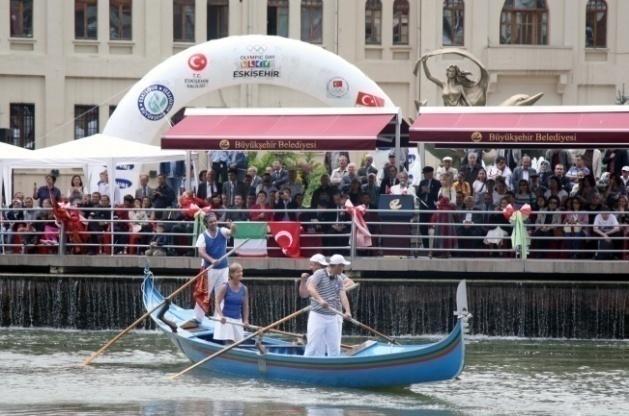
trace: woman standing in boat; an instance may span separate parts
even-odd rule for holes
[[[216,294],[215,305],[216,317],[222,322],[215,324],[213,339],[218,340],[229,341],[233,342],[240,341],[243,337],[244,330],[242,325],[249,326],[249,314],[248,291],[247,287],[242,283],[243,273],[243,267],[238,263],[232,263],[229,267],[229,277],[228,282],[221,286]]]

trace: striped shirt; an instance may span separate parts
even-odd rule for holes
[[[318,270],[307,280],[313,283],[321,298],[323,298],[329,305],[331,307],[337,310],[341,310],[342,306],[341,301],[341,292],[343,289],[343,279],[340,275],[336,276],[330,276],[326,268]],[[328,309],[323,308],[315,301],[311,299],[311,306],[313,311],[326,315],[335,315],[335,313]]]

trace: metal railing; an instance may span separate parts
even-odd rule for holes
[[[523,257],[525,247],[511,247],[511,226],[498,211],[462,210],[400,210],[396,211],[369,209],[364,217],[371,234],[372,246],[359,247],[358,228],[346,210],[328,209],[302,209],[285,211],[297,214],[301,223],[301,248],[303,255],[308,256],[317,252],[342,252],[352,257],[389,255],[419,257]],[[83,214],[78,227],[52,219],[51,209],[0,209],[0,254],[106,254],[196,256],[196,241],[198,234],[194,219],[179,208],[153,209],[78,207],[68,211]],[[596,233],[592,220],[595,215],[603,212],[542,211],[531,213],[530,219],[524,224],[530,243],[527,255],[531,258],[587,258],[629,260],[629,227],[628,214],[608,211],[611,215],[621,215],[618,233],[605,238]],[[251,213],[249,209],[224,209],[216,212],[220,221]],[[588,214],[588,223],[575,225],[563,224],[565,214]],[[532,221],[538,214],[561,215],[562,221],[548,224],[537,224]],[[282,256],[280,248],[270,244],[268,248],[269,256]],[[472,218],[483,219],[478,223],[463,222],[471,214]],[[255,211],[277,214],[273,209]],[[272,235],[266,236],[272,244]],[[142,211],[141,220],[136,219]],[[27,219],[20,217],[20,211]]]

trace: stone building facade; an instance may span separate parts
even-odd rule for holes
[[[621,0],[268,0],[5,0],[0,3],[0,126],[4,140],[28,147],[39,148],[102,131],[111,112],[129,87],[153,67],[168,57],[196,43],[228,35],[253,34],[276,34],[312,42],[338,54],[361,69],[384,89],[407,117],[413,117],[418,94],[431,105],[441,105],[440,90],[423,76],[421,82],[412,73],[413,64],[423,53],[445,47],[460,47],[477,56],[490,72],[488,103],[495,104],[516,93],[545,93],[538,105],[613,104],[629,77],[629,25],[623,24],[629,17],[629,1]],[[251,85],[242,85],[210,93],[192,105],[221,107],[316,106],[321,104],[297,91]],[[452,54],[431,62],[434,74],[443,79],[447,65],[456,64],[468,71],[473,67]]]

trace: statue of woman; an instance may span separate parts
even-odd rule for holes
[[[472,55],[465,51],[458,49],[439,49],[424,55],[415,63],[414,73],[416,76],[421,62],[427,78],[433,82],[441,88],[443,101],[445,106],[484,106],[486,103],[486,98],[489,75],[484,66]],[[454,54],[462,56],[469,59],[477,65],[480,71],[480,78],[477,82],[469,78],[470,72],[464,72],[456,65],[449,65],[446,71],[446,79],[443,81],[432,76],[427,63],[428,59],[435,56],[445,54]]]

